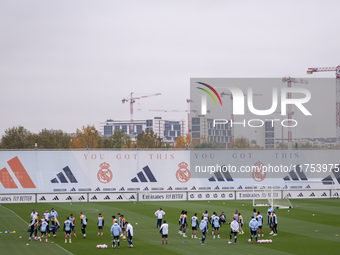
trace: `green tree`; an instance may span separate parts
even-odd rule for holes
[[[69,148],[96,148],[100,147],[101,139],[101,138],[98,132],[94,126],[92,126],[88,125],[87,127],[83,126],[81,130],[77,129],[76,134],[73,135],[71,139],[72,139],[70,145],[69,143]]]
[[[130,148],[131,146],[131,141],[132,143],[130,136],[123,131],[123,129],[121,129],[117,131],[115,130],[111,137],[102,138],[102,143],[101,147],[104,148]]]
[[[135,135],[136,141],[136,146],[138,146],[140,148],[160,148],[164,147],[162,142],[160,138],[152,131],[146,130],[147,131],[143,131],[136,136]]]
[[[195,140],[193,145],[195,149],[196,148],[226,148],[220,143],[210,142],[208,138],[208,137],[203,136],[200,138]]]
[[[63,149],[68,148],[69,144],[71,143],[71,136],[61,130],[54,131],[46,130],[48,129],[43,129],[37,136],[37,142],[38,148],[49,149]]]
[[[35,134],[32,133],[26,129],[22,126],[20,126],[16,127],[9,128],[4,132],[6,133],[2,136],[1,143],[1,148],[4,149],[33,149],[35,146],[36,141],[37,143],[37,138]]]
[[[229,148],[249,148],[250,146],[249,140],[246,138],[242,136],[235,139],[235,140],[230,143]]]

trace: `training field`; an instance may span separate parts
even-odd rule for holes
[[[114,202],[78,203],[32,204],[1,204],[0,209],[0,248],[0,254],[33,254],[37,255],[42,254],[138,254],[233,254],[237,255],[248,254],[273,254],[277,255],[292,254],[340,254],[340,199],[300,199],[291,201],[294,207],[288,211],[287,209],[275,210],[278,217],[278,236],[272,238],[273,242],[269,244],[248,244],[249,232],[248,222],[253,214],[252,201],[221,201],[171,202]],[[191,239],[191,226],[190,219],[196,211],[200,219],[204,210],[208,210],[210,215],[215,211],[220,215],[221,211],[225,212],[229,221],[236,208],[243,214],[245,235],[238,235],[237,245],[227,243],[230,229],[228,225],[222,225],[221,232],[221,239],[212,239],[210,224],[205,246],[200,245],[199,239]],[[77,224],[76,229],[77,237],[72,236],[72,244],[64,244],[64,236],[62,231],[57,231],[57,238],[49,238],[50,243],[34,241],[28,241],[29,234],[27,230],[31,212],[34,207],[41,216],[46,209],[50,211],[53,206],[59,214],[58,219],[62,227],[64,219],[72,213],[76,216]],[[127,248],[128,244],[126,240],[122,240],[120,249],[111,250],[111,241],[110,228],[112,224],[111,216],[119,213],[124,214],[126,220],[134,226],[133,248]],[[167,214],[163,217],[169,222],[169,245],[161,246],[161,237],[156,226],[156,217],[154,213],[160,206]],[[186,239],[178,234],[178,220],[181,210],[187,210],[189,225]],[[79,214],[80,210],[88,217],[87,238],[83,239],[79,225]],[[97,236],[97,221],[98,213],[102,213],[105,219],[104,236]],[[269,227],[265,224],[267,207],[256,207],[264,217],[264,227],[265,239],[271,239]],[[97,249],[96,244],[107,244],[109,249]],[[5,233],[6,230],[15,231],[17,233]],[[200,232],[197,237],[201,237]]]

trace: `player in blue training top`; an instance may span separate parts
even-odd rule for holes
[[[102,237],[103,235],[104,219],[104,218],[100,212],[99,214],[97,224],[98,228],[98,232],[97,236],[101,235]]]
[[[270,204],[268,207],[267,213],[268,217],[268,221],[267,225],[270,225],[270,217],[273,211],[273,209]]]
[[[73,223],[69,220],[69,218],[68,216],[65,222],[64,220],[64,226],[63,230],[65,233],[65,243],[67,243],[67,237],[69,237],[69,243],[73,243],[71,241],[71,235],[72,227]]]
[[[76,236],[76,232],[75,228],[76,224],[76,220],[73,216],[73,214],[70,214],[69,219],[72,223],[71,233],[73,229],[74,235],[75,236]]]
[[[207,232],[208,230],[208,219],[207,217],[203,217],[205,218],[201,221],[200,226],[199,226],[203,236],[202,237],[201,242],[200,240],[201,245],[205,245],[204,240],[205,242]]]
[[[191,238],[197,238],[196,234],[197,232],[197,228],[199,224],[197,216],[197,213],[195,213],[195,215],[191,218],[192,232]]]
[[[250,243],[252,243],[253,234],[254,236],[255,234],[256,243],[257,241],[257,236],[258,222],[254,217],[253,215],[249,223],[250,231],[251,235],[250,236],[250,241],[251,239]]]
[[[278,224],[277,219],[277,217],[275,213],[275,211],[273,211],[270,220],[271,218],[271,222],[270,222],[273,233],[274,233],[273,236],[277,236],[277,222]]]
[[[213,239],[215,239],[215,234],[217,229],[218,235],[218,240],[220,237],[220,227],[221,223],[220,219],[217,215],[217,213],[215,213],[215,215],[213,219],[212,218],[213,234]]]
[[[183,233],[183,237],[188,237],[186,236],[187,220],[187,212],[186,210],[182,216],[181,222],[181,226]]]
[[[41,234],[40,241],[41,242],[44,235],[45,235],[46,241],[47,244],[48,242],[48,235],[49,225],[47,220],[46,219],[42,219],[40,229]]]
[[[120,241],[119,236],[121,232],[121,228],[116,221],[112,226],[111,229],[111,233],[113,237],[113,241],[112,241],[113,243],[112,248],[116,248],[115,241],[117,238],[118,248],[120,248]]]
[[[262,232],[262,237],[264,237],[263,230],[263,218],[261,214],[260,215],[260,210],[259,212],[258,210],[256,219],[258,222],[258,237],[260,237],[260,232]]]

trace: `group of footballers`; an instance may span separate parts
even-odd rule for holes
[[[31,220],[29,226],[28,232],[30,232],[29,241],[33,239],[42,242],[43,237],[45,236],[45,242],[48,243],[48,237],[52,234],[52,238],[57,237],[56,233],[61,226],[58,220],[58,214],[56,210],[52,207],[51,212],[45,211],[41,218],[40,217],[39,212],[38,214],[34,208],[30,216]],[[69,241],[69,243],[72,243],[71,238],[71,231],[76,237],[76,229],[75,231],[76,220],[72,213],[69,215],[64,222],[63,226],[63,230],[65,233],[65,243],[67,243],[67,238]],[[87,225],[87,217],[80,211],[80,225],[84,238],[86,238],[86,234],[85,230]],[[38,235],[38,231],[40,231],[40,236]]]
[[[205,240],[208,232],[209,224],[213,225],[212,226],[212,233],[214,240],[217,232],[217,238],[220,238],[220,228],[222,224],[230,224],[231,231],[230,229],[229,239],[228,243],[231,244],[232,236],[234,234],[234,244],[236,244],[237,238],[238,233],[242,235],[244,234],[243,225],[244,224],[242,215],[237,209],[232,218],[232,222],[226,222],[226,216],[223,211],[219,216],[215,211],[210,218],[208,211],[206,210],[202,215],[200,224],[196,212],[191,218],[191,238],[199,238],[196,236],[198,227],[202,233],[202,238],[200,241],[201,245],[205,245]],[[253,236],[257,242],[257,238],[261,236],[264,237],[263,228],[263,217],[260,212],[255,209],[253,210],[254,214],[249,223],[250,232],[250,236],[249,243],[252,243]],[[162,244],[164,244],[164,238],[166,238],[166,244],[168,241],[168,225],[165,220],[161,226],[162,217],[166,213],[160,208],[154,213],[157,217],[157,227],[161,227],[160,232],[162,235]],[[270,205],[267,211],[268,221],[267,225],[269,225],[271,230],[270,234],[277,237],[277,217],[273,209]],[[187,211],[183,210],[179,218],[179,229],[178,233],[183,235],[183,237],[187,237],[186,232],[188,225],[187,215]]]
[[[58,214],[53,207],[49,213],[47,209],[42,217],[38,214],[34,208],[31,214],[31,220],[29,226],[28,232],[30,232],[29,241],[33,239],[42,242],[43,237],[45,236],[45,242],[48,243],[48,237],[52,234],[52,238],[57,237],[56,232],[61,228],[60,224],[58,220]],[[117,217],[112,215],[113,224],[111,228],[111,233],[113,237],[113,243],[112,248],[116,247],[115,243],[116,239],[118,243],[118,248],[120,248],[120,243],[119,236],[121,235],[123,239],[126,239],[126,231],[128,236],[129,248],[133,248],[132,239],[133,233],[133,229],[132,225],[125,221],[124,215],[119,214],[118,212]],[[72,231],[75,237],[76,235],[76,220],[72,213],[69,215],[64,222],[63,226],[63,230],[65,234],[65,243],[70,242],[68,243],[72,243],[71,238]],[[80,225],[82,233],[84,238],[86,238],[86,229],[88,221],[87,217],[80,211]],[[98,232],[97,236],[103,236],[104,218],[101,213],[99,213],[97,222]],[[40,231],[41,235],[38,235],[38,231]]]

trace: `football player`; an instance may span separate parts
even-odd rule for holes
[[[102,237],[103,235],[104,219],[104,218],[100,212],[99,214],[97,224],[98,228],[98,232],[97,236],[101,235]]]
[[[85,215],[84,216],[82,212],[80,212],[80,220],[81,220],[80,224],[84,239],[85,237],[86,239],[86,231],[85,231],[87,224],[87,217]]]
[[[67,243],[67,237],[69,237],[69,243],[73,243],[71,241],[71,235],[72,225],[73,225],[71,221],[70,222],[69,218],[68,216],[65,222],[64,220],[64,226],[63,230],[65,233],[65,243]]]
[[[196,234],[197,230],[197,228],[199,224],[197,216],[197,213],[195,213],[195,215],[191,218],[192,232],[191,238],[197,238]]]

